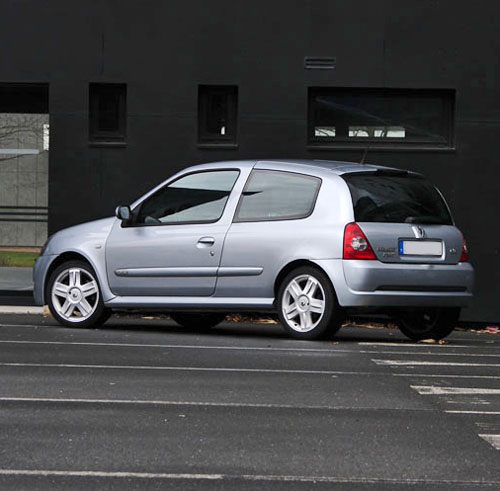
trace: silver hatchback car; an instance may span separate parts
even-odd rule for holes
[[[48,304],[53,316],[65,326],[89,327],[103,323],[114,309],[156,309],[169,312],[174,320],[184,326],[211,327],[220,322],[228,311],[276,312],[285,330],[296,339],[316,339],[338,331],[347,313],[385,313],[395,319],[403,333],[412,339],[443,338],[453,330],[461,310],[472,297],[474,270],[468,262],[465,242],[440,192],[420,174],[385,167],[334,161],[272,160],[221,162],[199,165],[181,171],[128,206],[117,207],[116,216],[64,229],[49,238],[34,266],[35,298],[37,305]]]

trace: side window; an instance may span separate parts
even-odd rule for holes
[[[235,218],[235,222],[293,219],[303,218],[309,215],[313,210],[321,182],[320,178],[287,172],[264,170],[254,170],[251,174],[240,199]]]
[[[222,216],[226,203],[239,174],[238,170],[228,170],[226,171],[219,171],[199,172],[182,177],[162,188],[155,193],[142,203],[135,224],[144,224],[148,225],[215,222]]]

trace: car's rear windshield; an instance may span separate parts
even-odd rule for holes
[[[370,173],[360,173],[346,174],[342,176],[348,184],[352,197],[356,222],[414,223],[451,225],[453,223],[446,204],[440,194],[434,186],[424,178],[418,175],[401,172],[381,171]]]

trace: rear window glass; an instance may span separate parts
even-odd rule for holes
[[[359,222],[419,223],[452,225],[452,220],[447,207],[439,192],[432,184],[422,177],[408,174],[394,174],[378,172],[376,173],[362,173],[342,176],[348,184],[352,197],[354,209],[355,220]]]

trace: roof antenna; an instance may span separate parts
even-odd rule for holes
[[[364,151],[362,158],[360,162],[360,164],[364,164],[366,156],[368,153],[370,147],[369,146],[368,144]]]

